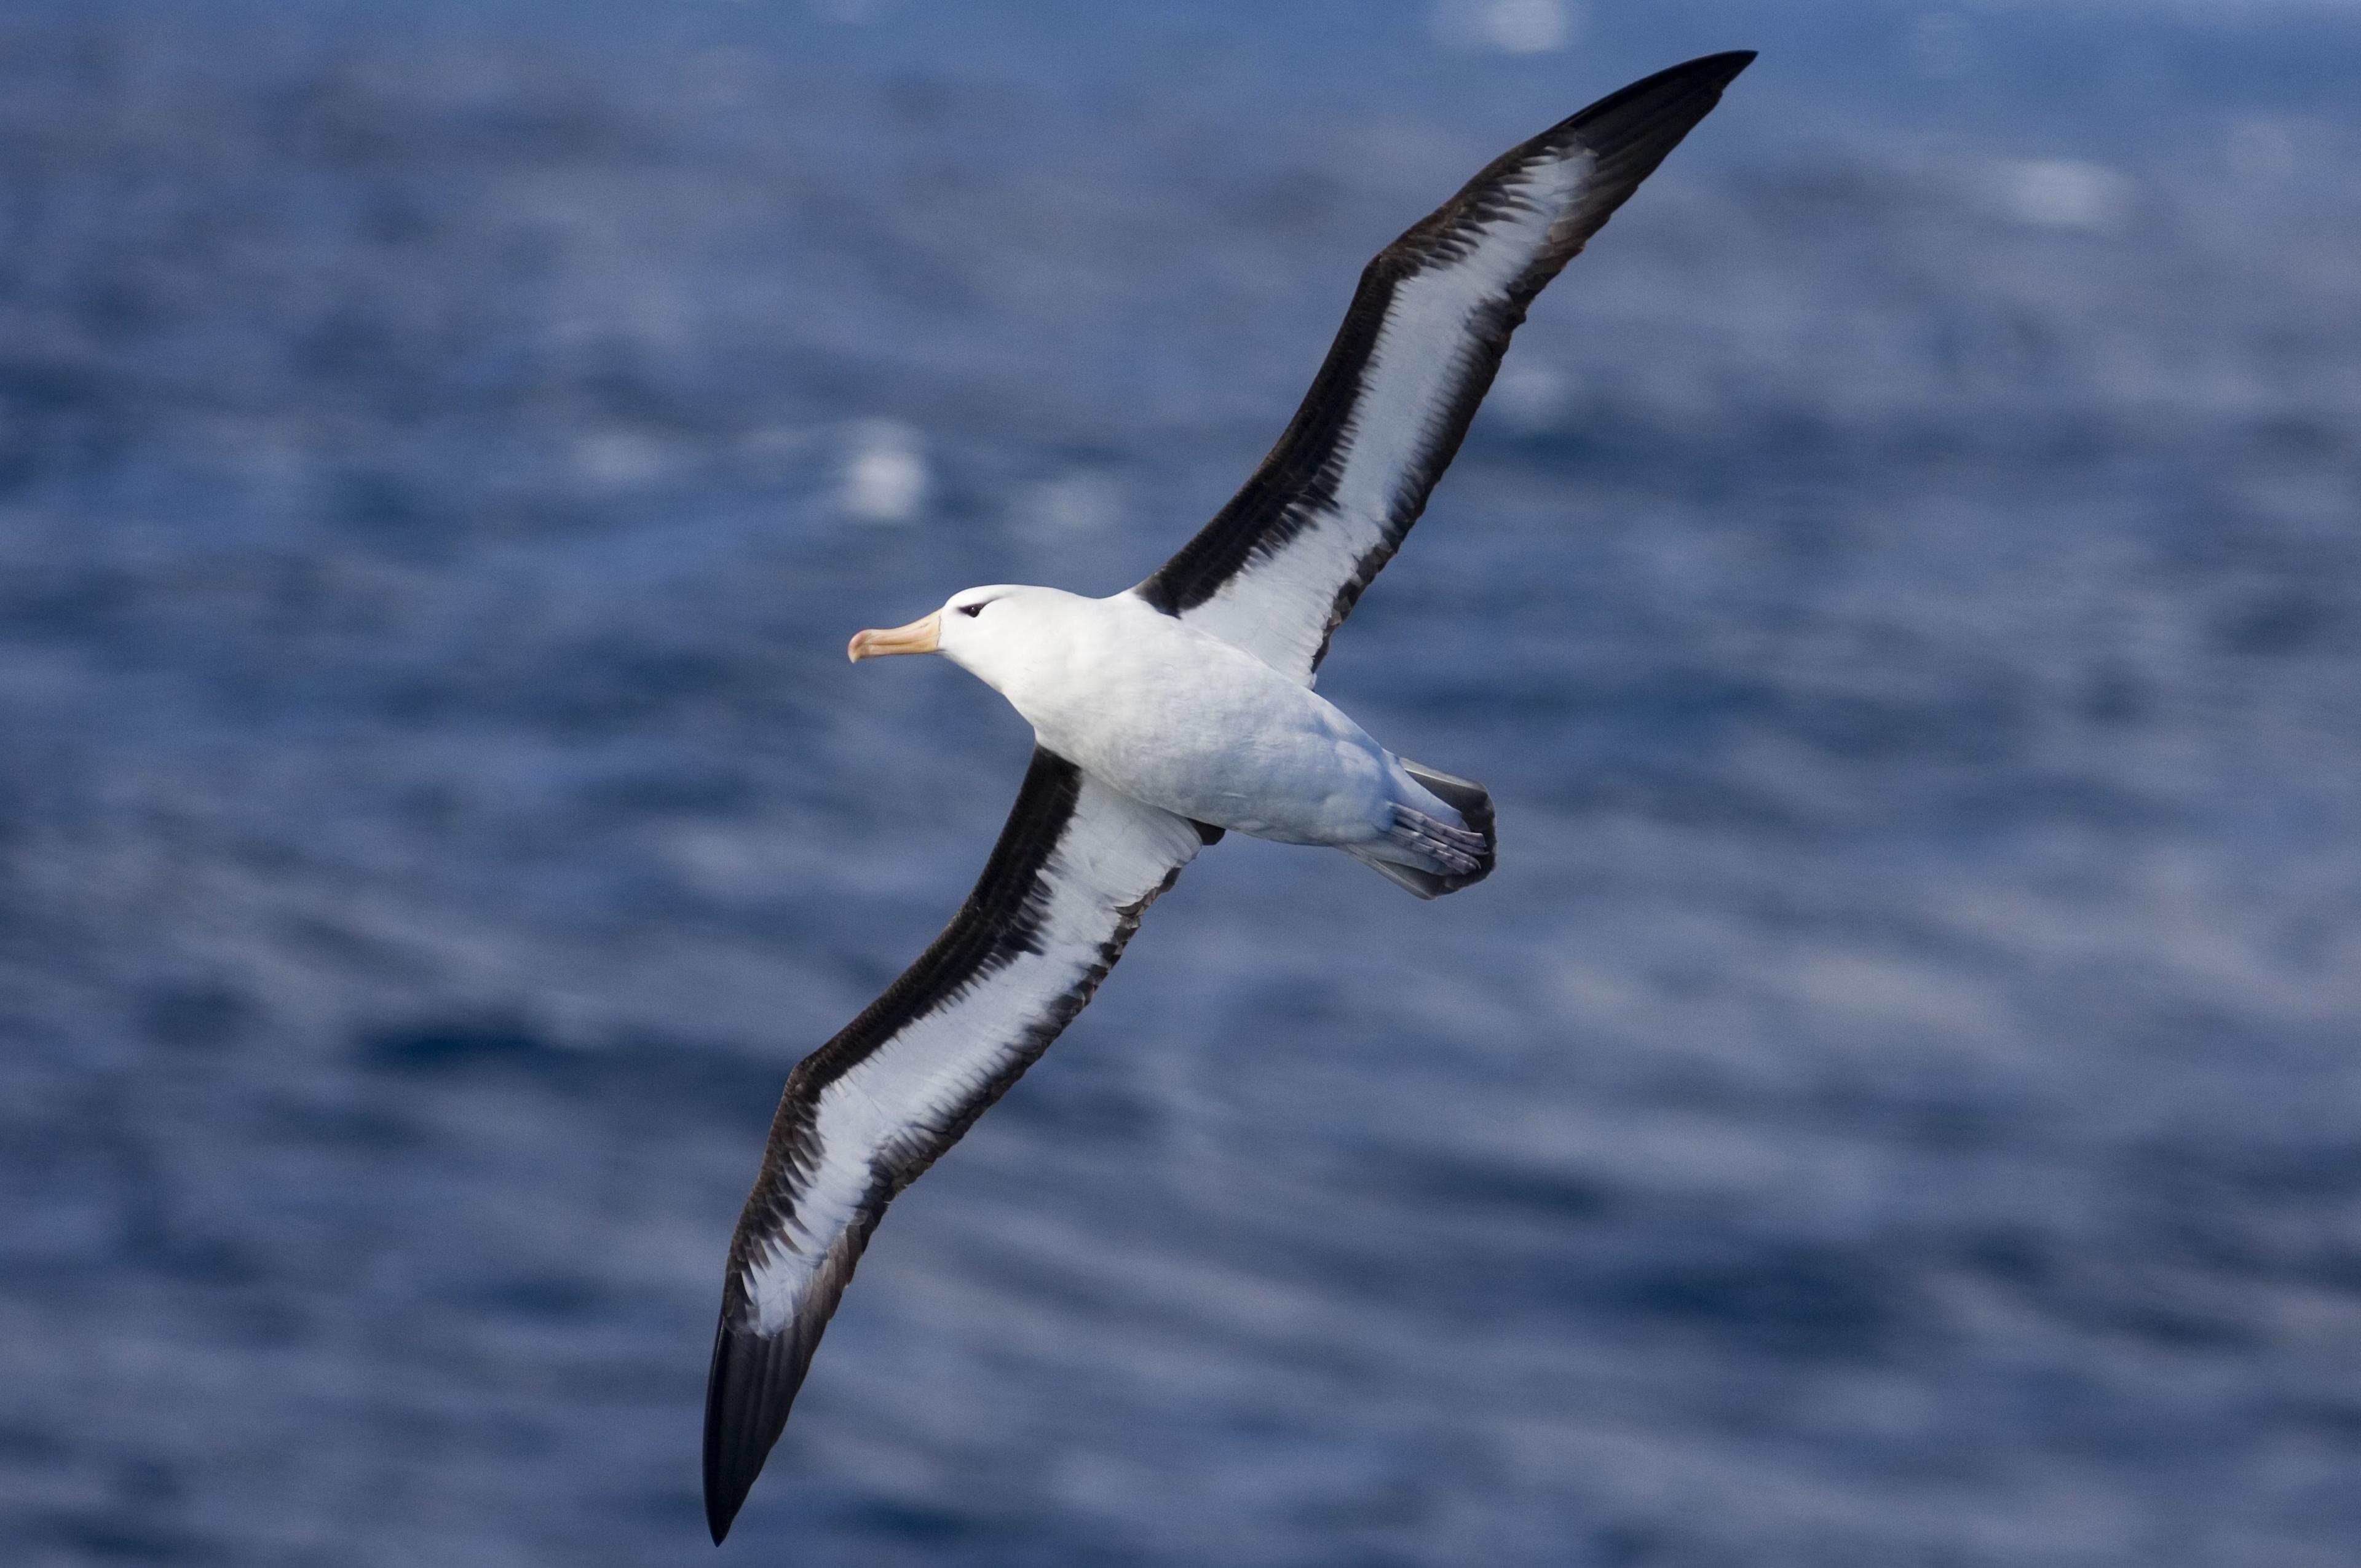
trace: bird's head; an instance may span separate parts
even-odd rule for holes
[[[939,652],[999,689],[1040,647],[1044,622],[1054,614],[1056,603],[1074,598],[1057,590],[1009,585],[969,588],[952,596],[940,609],[912,623],[894,629],[863,630],[852,636],[847,656],[852,662],[891,654]]]

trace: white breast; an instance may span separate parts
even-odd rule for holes
[[[1103,600],[1060,595],[1061,602],[1041,608],[1040,657],[1025,660],[1000,688],[1048,747],[1135,799],[1213,825],[1289,842],[1325,844],[1364,841],[1390,821],[1392,760],[1360,727],[1315,693],[1235,647],[1123,593]]]

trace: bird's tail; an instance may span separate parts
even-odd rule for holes
[[[1482,881],[1494,868],[1497,844],[1493,802],[1482,785],[1400,758],[1401,767],[1416,783],[1459,815],[1465,828],[1457,828],[1407,807],[1398,807],[1398,825],[1392,837],[1369,846],[1348,846],[1348,851],[1403,888],[1426,900],[1438,897]],[[1408,850],[1425,864],[1405,864],[1394,857]]]

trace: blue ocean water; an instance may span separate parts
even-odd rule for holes
[[[2361,26],[2350,6],[1457,4],[955,6],[940,1],[15,4],[0,16],[0,1561],[30,1564],[1444,1564],[2326,1568],[2354,1562],[2361,1511],[2361,133],[2345,79]],[[1503,861],[1481,888],[1422,905],[1345,859],[1232,839],[1191,867],[1087,1014],[880,1229],[767,1475],[718,1558],[697,1498],[700,1400],[723,1250],[785,1069],[881,988],[956,906],[1012,797],[1030,739],[998,697],[935,661],[846,667],[843,640],[986,581],[1111,591],[1143,576],[1227,495],[1285,422],[1369,253],[1506,145],[1658,65],[1730,46],[1764,59],[1539,306],[1429,517],[1337,640],[1322,688],[1394,748],[1494,790]]]

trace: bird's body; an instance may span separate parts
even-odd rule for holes
[[[1462,828],[1460,814],[1416,781],[1395,756],[1316,691],[1226,641],[1158,610],[1130,591],[1098,599],[1043,587],[992,587],[962,593],[942,617],[940,652],[999,691],[1033,728],[1038,743],[1126,796],[1199,823],[1288,844],[1332,846],[1425,864],[1392,842],[1398,806]]]
[[[1527,307],[1754,58],[1741,51],[1693,60],[1628,86],[1506,153],[1369,263],[1326,360],[1292,421],[1242,489],[1179,552],[1137,587],[1101,599],[1039,587],[969,588],[911,625],[855,636],[851,656],[942,652],[999,691],[1036,731],[1035,758],[981,879],[949,926],[883,996],[790,1071],[757,1179],[733,1236],[708,1392],[705,1456],[708,1523],[720,1541],[779,1435],[829,1319],[884,1207],[1014,1083],[1090,1000],[1153,902],[1203,847],[1231,829],[1283,843],[1341,848],[1422,898],[1458,892],[1491,873],[1496,853],[1493,804],[1482,786],[1397,757],[1312,688],[1330,637],[1401,543],[1457,448]]]

